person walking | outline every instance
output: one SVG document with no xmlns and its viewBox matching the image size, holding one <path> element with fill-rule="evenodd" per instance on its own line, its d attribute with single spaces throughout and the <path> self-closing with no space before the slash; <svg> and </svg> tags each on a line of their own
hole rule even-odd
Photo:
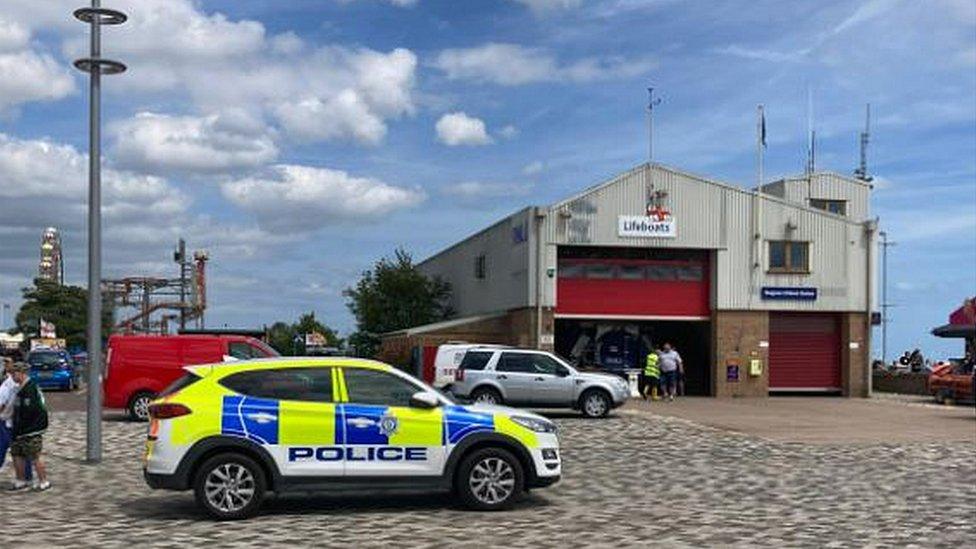
<svg viewBox="0 0 976 549">
<path fill-rule="evenodd" d="M 8 357 L 3 357 L 3 369 L 0 373 L 1 378 L 0 385 L 0 470 L 6 462 L 6 457 L 12 441 L 12 422 L 14 400 L 19 390 L 19 386 L 13 377 L 13 360 Z M 25 469 L 25 478 L 30 481 L 32 477 L 32 467 L 28 460 Z"/>
<path fill-rule="evenodd" d="M 13 418 L 12 441 L 10 451 L 14 459 L 16 478 L 11 488 L 12 491 L 23 491 L 32 488 L 37 491 L 49 490 L 51 486 L 47 479 L 46 468 L 41 456 L 42 451 L 43 435 L 48 425 L 48 414 L 43 395 L 36 383 L 28 376 L 28 364 L 20 362 L 13 365 L 13 378 L 19 388 L 13 404 Z M 27 480 L 26 471 L 28 460 L 32 465 L 37 477 L 33 485 Z"/>
<path fill-rule="evenodd" d="M 644 369 L 642 373 L 642 384 L 640 392 L 643 399 L 647 401 L 648 395 L 649 392 L 651 400 L 655 401 L 659 400 L 658 392 L 658 388 L 660 381 L 659 357 L 657 348 L 650 348 L 647 355 Z"/>
<path fill-rule="evenodd" d="M 683 369 L 682 360 L 679 354 L 675 351 L 670 343 L 666 342 L 663 346 L 659 358 L 659 367 L 661 372 L 662 388 L 669 401 L 673 401 L 677 391 L 678 381 L 678 377 Z"/>
</svg>

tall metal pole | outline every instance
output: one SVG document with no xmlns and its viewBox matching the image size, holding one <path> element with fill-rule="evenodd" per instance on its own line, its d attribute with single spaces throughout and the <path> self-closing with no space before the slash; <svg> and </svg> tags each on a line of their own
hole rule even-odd
<svg viewBox="0 0 976 549">
<path fill-rule="evenodd" d="M 101 341 L 101 222 L 100 125 L 100 101 L 101 71 L 96 69 L 90 73 L 89 200 L 88 223 L 89 230 L 88 249 L 88 310 L 87 341 L 89 364 L 87 380 L 88 385 L 87 400 L 88 410 L 86 456 L 87 462 L 96 463 L 102 460 L 101 438 L 101 413 L 102 407 L 101 378 L 102 364 Z M 98 59 L 101 54 L 99 17 L 92 17 L 90 24 L 91 58 Z M 99 8 L 99 0 L 92 0 L 92 8 Z"/>
<path fill-rule="evenodd" d="M 127 17 L 120 12 L 101 8 L 99 0 L 92 0 L 92 7 L 79 9 L 74 12 L 76 18 L 90 25 L 90 57 L 74 61 L 75 67 L 90 74 L 89 151 L 88 270 L 87 347 L 89 364 L 87 374 L 88 392 L 86 461 L 90 463 L 99 463 L 102 458 L 101 441 L 102 437 L 101 426 L 102 397 L 101 388 L 102 357 L 101 310 L 101 241 L 100 100 L 101 74 L 118 74 L 126 69 L 120 62 L 101 59 L 100 27 L 104 24 L 122 24 Z"/>
<path fill-rule="evenodd" d="M 887 326 L 889 322 L 888 311 L 890 305 L 887 298 L 888 279 L 887 258 L 887 248 L 896 244 L 896 243 L 888 240 L 888 234 L 884 231 L 880 231 L 882 251 L 882 301 L 881 299 L 882 319 L 881 329 L 882 331 L 882 362 L 887 366 Z"/>
</svg>

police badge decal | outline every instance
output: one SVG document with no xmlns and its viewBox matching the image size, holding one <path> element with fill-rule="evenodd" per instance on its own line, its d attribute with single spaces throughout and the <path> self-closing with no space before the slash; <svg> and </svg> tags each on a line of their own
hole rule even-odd
<svg viewBox="0 0 976 549">
<path fill-rule="evenodd" d="M 385 415 L 380 418 L 379 425 L 379 430 L 382 435 L 387 436 L 395 434 L 398 428 L 398 420 L 394 417 L 389 415 Z"/>
</svg>

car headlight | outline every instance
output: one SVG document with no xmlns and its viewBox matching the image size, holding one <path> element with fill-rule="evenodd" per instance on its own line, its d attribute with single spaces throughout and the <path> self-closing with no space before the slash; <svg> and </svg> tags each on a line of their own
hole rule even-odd
<svg viewBox="0 0 976 549">
<path fill-rule="evenodd" d="M 554 433 L 558 430 L 555 424 L 546 420 L 522 416 L 513 416 L 510 419 L 517 424 L 532 431 L 542 433 Z"/>
</svg>

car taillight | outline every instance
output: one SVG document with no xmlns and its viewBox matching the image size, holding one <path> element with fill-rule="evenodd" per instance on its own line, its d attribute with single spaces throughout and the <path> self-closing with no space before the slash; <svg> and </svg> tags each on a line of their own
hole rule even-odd
<svg viewBox="0 0 976 549">
<path fill-rule="evenodd" d="M 454 375 L 455 381 L 459 382 L 464 381 L 464 370 L 460 368 L 459 368 L 455 370 L 455 377 Z"/>
<path fill-rule="evenodd" d="M 193 412 L 188 407 L 182 404 L 172 403 L 158 403 L 149 406 L 149 414 L 151 419 L 169 419 L 187 415 Z"/>
</svg>

